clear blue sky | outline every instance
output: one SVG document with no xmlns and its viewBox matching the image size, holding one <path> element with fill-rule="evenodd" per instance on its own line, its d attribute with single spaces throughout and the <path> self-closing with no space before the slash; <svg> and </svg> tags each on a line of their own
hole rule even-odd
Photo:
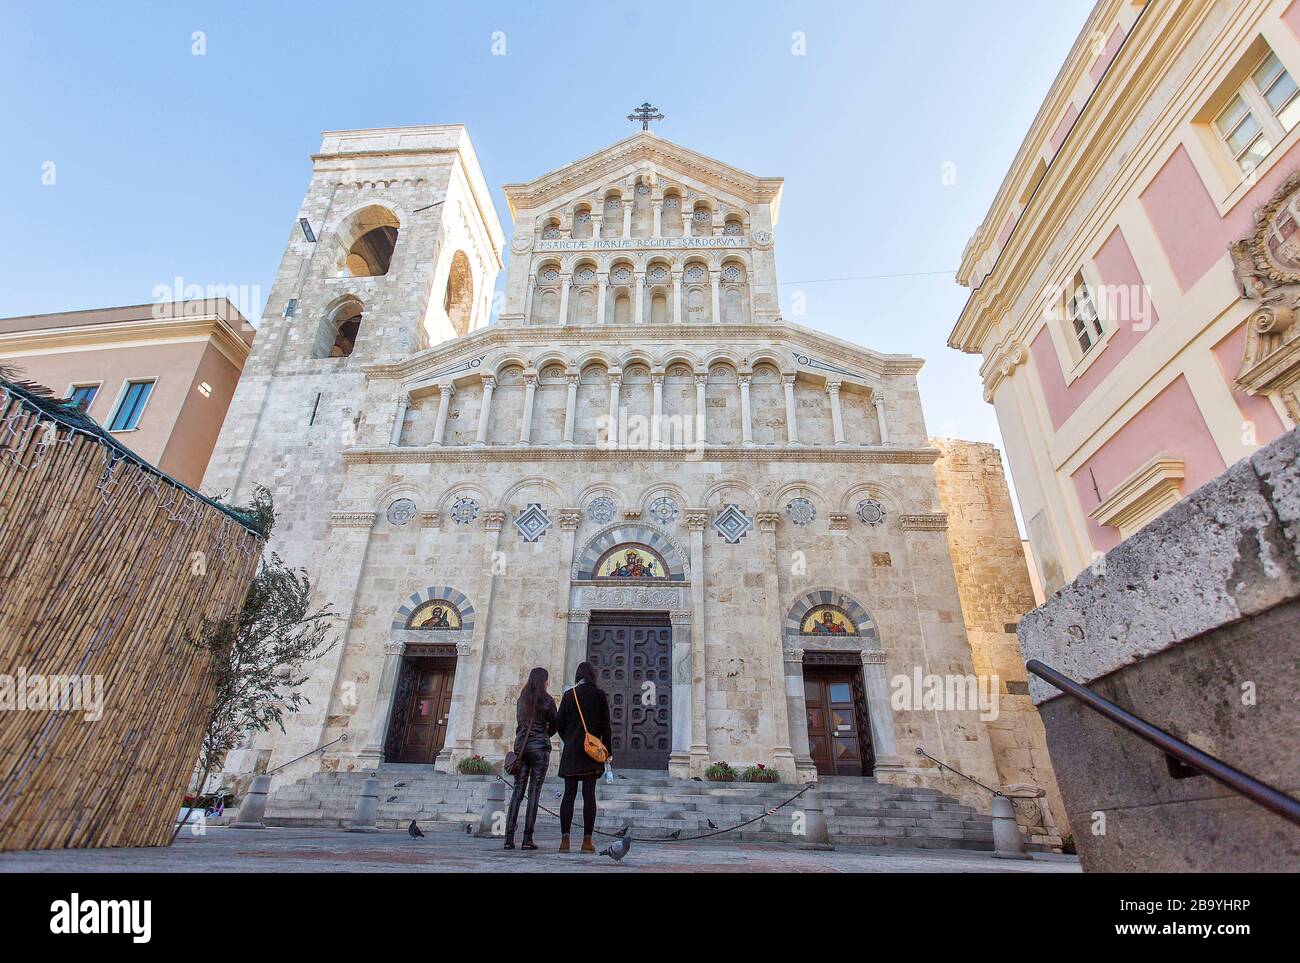
<svg viewBox="0 0 1300 963">
<path fill-rule="evenodd" d="M 499 185 L 538 176 L 629 135 L 628 110 L 648 98 L 668 115 L 657 134 L 756 174 L 785 177 L 776 262 L 787 316 L 793 291 L 805 292 L 807 313 L 791 320 L 885 351 L 913 353 L 928 360 L 920 379 L 930 433 L 1001 443 L 992 409 L 982 401 L 977 361 L 944 346 L 967 293 L 951 277 L 967 239 L 978 226 L 1045 93 L 1092 6 L 1091 0 L 938 0 L 931 2 L 559 3 L 43 3 L 6 1 L 0 47 L 0 121 L 8 135 L 0 157 L 0 221 L 7 244 L 0 260 L 0 316 L 148 302 L 155 287 L 181 275 L 187 283 L 270 286 L 324 130 L 458 122 L 467 124 L 504 225 L 510 224 Z M 943 273 L 890 279 L 813 283 L 818 279 L 917 272 Z M 505 32 L 506 56 L 492 54 L 492 32 Z M 205 33 L 206 55 L 192 54 L 194 31 Z M 794 31 L 805 35 L 806 54 L 792 54 Z M 54 162 L 55 184 L 42 185 L 43 164 Z M 955 164 L 956 185 L 942 183 L 946 162 Z"/>
</svg>

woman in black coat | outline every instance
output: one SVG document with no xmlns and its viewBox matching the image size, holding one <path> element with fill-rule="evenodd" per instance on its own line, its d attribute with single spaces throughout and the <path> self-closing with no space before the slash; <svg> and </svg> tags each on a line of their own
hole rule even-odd
<svg viewBox="0 0 1300 963">
<path fill-rule="evenodd" d="M 584 748 L 585 734 L 589 732 L 600 740 L 611 754 L 606 762 L 612 764 L 612 738 L 608 698 L 597 685 L 595 669 L 587 662 L 582 662 L 577 669 L 574 686 L 562 696 L 558 716 L 558 731 L 564 744 L 558 773 L 566 782 L 560 809 L 562 837 L 559 852 L 569 852 L 569 837 L 578 787 L 582 787 L 584 836 L 581 851 L 595 853 L 592 837 L 597 813 L 595 785 L 605 766 L 588 756 Z"/>
<path fill-rule="evenodd" d="M 520 760 L 520 768 L 514 778 L 514 786 L 508 809 L 504 849 L 515 849 L 514 836 L 522 800 L 527 787 L 528 798 L 522 850 L 537 850 L 533 836 L 540 800 L 540 794 L 549 763 L 551 748 L 550 738 L 557 730 L 557 711 L 554 701 L 547 691 L 548 671 L 541 667 L 534 667 L 517 701 L 517 724 L 514 749 Z"/>
</svg>

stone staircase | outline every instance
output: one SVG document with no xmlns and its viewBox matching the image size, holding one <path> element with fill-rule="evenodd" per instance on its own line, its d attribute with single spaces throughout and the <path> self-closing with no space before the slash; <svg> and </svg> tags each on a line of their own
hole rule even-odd
<svg viewBox="0 0 1300 963">
<path fill-rule="evenodd" d="M 935 790 L 884 785 L 871 778 L 823 777 L 818 786 L 832 842 L 843 844 L 992 850 L 992 818 Z M 791 784 L 712 783 L 672 778 L 666 772 L 622 771 L 612 784 L 598 782 L 599 816 L 597 829 L 609 833 L 628 825 L 635 837 L 665 837 L 677 829 L 686 837 L 710 831 L 709 821 L 719 828 L 733 827 L 782 803 L 802 787 Z M 424 830 L 464 831 L 477 827 L 488 786 L 496 777 L 439 773 L 426 766 L 382 765 L 376 774 L 380 782 L 377 826 L 381 829 L 402 829 L 415 817 Z M 267 801 L 266 824 L 279 826 L 347 828 L 368 772 L 318 772 L 296 782 L 273 787 Z M 792 829 L 792 814 L 800 811 L 798 800 L 778 812 L 719 838 L 796 844 L 802 840 Z M 560 780 L 551 776 L 544 785 L 542 806 L 558 813 Z M 538 838 L 558 838 L 558 817 L 541 812 L 538 821 Z"/>
</svg>

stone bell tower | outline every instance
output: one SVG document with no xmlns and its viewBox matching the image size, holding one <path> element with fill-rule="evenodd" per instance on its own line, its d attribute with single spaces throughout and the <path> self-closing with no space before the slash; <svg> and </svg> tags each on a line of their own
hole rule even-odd
<svg viewBox="0 0 1300 963">
<path fill-rule="evenodd" d="M 417 351 L 487 326 L 505 238 L 467 132 L 462 124 L 328 132 L 313 158 L 310 184 L 289 230 L 289 237 L 252 349 L 204 481 L 204 488 L 241 502 L 255 483 L 270 487 L 281 515 L 276 548 L 291 563 L 301 564 L 312 558 L 314 542 L 324 536 L 336 495 L 330 480 L 338 477 L 342 448 L 388 441 L 396 416 L 396 406 L 362 408 L 366 366 L 401 361 Z"/>
</svg>

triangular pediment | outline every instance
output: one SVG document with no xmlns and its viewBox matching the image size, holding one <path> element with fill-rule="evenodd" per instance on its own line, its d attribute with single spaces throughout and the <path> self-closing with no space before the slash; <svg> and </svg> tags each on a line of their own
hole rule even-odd
<svg viewBox="0 0 1300 963">
<path fill-rule="evenodd" d="M 774 225 L 783 184 L 783 178 L 757 176 L 659 137 L 649 131 L 643 131 L 529 182 L 504 185 L 503 190 L 510 206 L 511 215 L 517 219 L 520 211 L 534 212 L 569 201 L 636 172 L 655 170 L 661 177 L 672 178 L 726 196 L 743 205 L 765 204 L 771 206 Z"/>
</svg>

